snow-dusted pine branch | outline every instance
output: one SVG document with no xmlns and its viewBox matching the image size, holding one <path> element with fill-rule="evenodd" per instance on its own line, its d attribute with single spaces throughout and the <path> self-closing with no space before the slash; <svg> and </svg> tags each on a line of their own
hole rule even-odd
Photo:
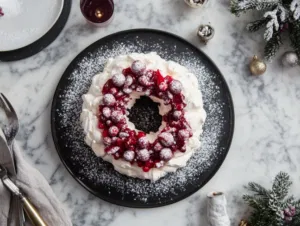
<svg viewBox="0 0 300 226">
<path fill-rule="evenodd" d="M 270 19 L 269 20 L 267 23 L 266 28 L 267 28 L 264 35 L 265 40 L 268 41 L 272 38 L 274 33 L 279 31 L 280 27 L 280 23 L 281 24 L 287 20 L 288 13 L 287 13 L 285 8 L 283 6 L 279 5 L 274 10 L 266 12 L 264 15 L 264 18 Z"/>
<path fill-rule="evenodd" d="M 293 0 L 290 6 L 290 9 L 293 13 L 293 17 L 296 21 L 297 20 L 300 18 L 300 0 Z"/>
<path fill-rule="evenodd" d="M 242 0 L 244 1 L 238 0 L 231 0 L 231 12 L 238 16 L 242 13 L 248 11 L 246 10 L 251 10 L 255 9 L 259 11 L 263 10 L 267 10 L 271 9 L 281 3 L 281 0 Z"/>
</svg>

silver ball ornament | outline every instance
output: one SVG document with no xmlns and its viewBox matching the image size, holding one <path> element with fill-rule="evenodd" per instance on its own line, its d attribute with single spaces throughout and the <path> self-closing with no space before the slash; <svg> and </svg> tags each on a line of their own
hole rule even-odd
<svg viewBox="0 0 300 226">
<path fill-rule="evenodd" d="M 206 43 L 213 38 L 215 33 L 215 29 L 210 25 L 206 24 L 207 25 L 200 25 L 198 29 L 197 34 L 200 39 L 200 41 L 204 43 L 204 44 L 208 44 Z"/>
<path fill-rule="evenodd" d="M 205 4 L 208 0 L 184 0 L 184 2 L 188 5 L 193 8 L 199 8 Z"/>
<path fill-rule="evenodd" d="M 291 51 L 289 51 L 284 53 L 281 60 L 283 65 L 287 67 L 294 67 L 298 65 L 299 63 L 299 59 L 296 53 Z"/>
</svg>

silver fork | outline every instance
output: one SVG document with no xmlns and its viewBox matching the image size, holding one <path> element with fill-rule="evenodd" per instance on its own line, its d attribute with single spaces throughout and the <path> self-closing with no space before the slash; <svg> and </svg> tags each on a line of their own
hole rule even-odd
<svg viewBox="0 0 300 226">
<path fill-rule="evenodd" d="M 10 103 L 5 96 L 1 93 L 0 94 L 0 106 L 4 111 L 7 117 L 8 121 L 8 125 L 5 125 L 3 131 L 4 134 L 7 142 L 7 144 L 11 152 L 11 154 L 13 161 L 13 168 L 14 172 L 13 172 L 16 176 L 17 170 L 15 163 L 15 157 L 13 149 L 13 142 L 18 132 L 19 128 L 19 123 L 17 115 L 14 109 Z M 13 212 L 14 208 L 18 210 L 18 216 L 16 216 L 20 219 L 18 221 L 20 226 L 23 226 L 25 221 L 25 217 L 22 206 L 20 201 L 17 197 L 13 196 L 12 197 L 11 202 L 11 206 L 9 214 L 9 219 L 12 219 Z"/>
<path fill-rule="evenodd" d="M 6 115 L 9 122 L 9 123 L 8 127 L 7 124 L 4 129 L 4 133 L 9 147 L 12 147 L 13 142 L 18 132 L 19 128 L 19 123 L 17 115 L 14 109 L 8 100 L 4 95 L 5 94 L 0 93 L 0 103 Z"/>
</svg>

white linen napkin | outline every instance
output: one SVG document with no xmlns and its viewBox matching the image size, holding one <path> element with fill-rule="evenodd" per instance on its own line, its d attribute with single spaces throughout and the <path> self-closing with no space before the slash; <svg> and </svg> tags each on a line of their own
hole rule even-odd
<svg viewBox="0 0 300 226">
<path fill-rule="evenodd" d="M 49 226 L 71 226 L 72 224 L 70 218 L 67 214 L 48 183 L 41 173 L 27 163 L 24 159 L 22 155 L 19 147 L 15 142 L 13 146 L 14 151 L 16 158 L 17 173 L 16 184 L 21 190 L 29 199 L 39 212 L 45 221 Z M 11 194 L 5 187 L 0 179 L 0 226 L 18 226 L 18 223 L 13 220 L 8 225 L 8 216 L 10 205 Z M 25 225 L 31 225 L 28 219 Z M 15 210 L 13 213 L 17 213 Z M 1 165 L 1 158 L 0 163 Z"/>
</svg>

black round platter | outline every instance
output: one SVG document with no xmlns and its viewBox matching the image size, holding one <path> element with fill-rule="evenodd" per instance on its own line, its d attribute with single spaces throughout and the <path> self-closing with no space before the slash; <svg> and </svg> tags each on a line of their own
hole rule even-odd
<svg viewBox="0 0 300 226">
<path fill-rule="evenodd" d="M 65 71 L 58 85 L 53 99 L 51 119 L 53 138 L 59 155 L 68 170 L 75 179 L 90 192 L 106 201 L 123 206 L 139 208 L 148 208 L 168 205 L 184 199 L 198 190 L 208 182 L 218 170 L 225 158 L 230 147 L 234 128 L 234 112 L 232 100 L 229 89 L 220 71 L 206 55 L 194 46 L 180 37 L 162 31 L 146 29 L 135 29 L 116 33 L 103 38 L 92 44 L 80 53 L 70 64 Z M 203 95 L 204 107 L 207 113 L 207 117 L 204 127 L 204 131 L 200 138 L 203 146 L 196 151 L 186 166 L 175 173 L 171 173 L 154 183 L 147 180 L 136 179 L 122 175 L 114 170 L 112 165 L 95 156 L 92 150 L 84 143 L 84 135 L 80 120 L 80 115 L 82 107 L 82 100 L 81 96 L 87 92 L 91 84 L 92 77 L 98 72 L 102 71 L 108 58 L 134 52 L 144 53 L 155 52 L 166 60 L 172 60 L 188 68 L 198 79 L 199 85 Z"/>
</svg>

